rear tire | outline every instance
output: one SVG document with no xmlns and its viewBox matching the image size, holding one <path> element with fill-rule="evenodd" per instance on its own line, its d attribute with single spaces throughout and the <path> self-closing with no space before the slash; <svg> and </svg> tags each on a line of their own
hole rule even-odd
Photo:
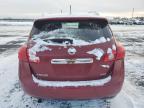
<svg viewBox="0 0 144 108">
<path fill-rule="evenodd" d="M 40 98 L 36 101 L 39 103 L 42 103 L 43 101 L 44 100 Z"/>
</svg>

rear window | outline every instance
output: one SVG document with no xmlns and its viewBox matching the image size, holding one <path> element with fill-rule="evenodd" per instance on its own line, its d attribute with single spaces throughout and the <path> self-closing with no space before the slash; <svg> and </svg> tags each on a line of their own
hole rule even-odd
<svg viewBox="0 0 144 108">
<path fill-rule="evenodd" d="M 33 38 L 37 38 L 38 34 L 42 33 L 45 34 L 45 35 L 38 37 L 42 39 L 47 38 L 71 38 L 83 40 L 89 42 L 93 41 L 100 38 L 100 37 L 111 38 L 112 34 L 111 30 L 110 29 L 106 20 L 90 20 L 68 21 L 54 21 L 44 20 L 39 20 L 35 22 L 31 33 L 32 37 Z"/>
</svg>

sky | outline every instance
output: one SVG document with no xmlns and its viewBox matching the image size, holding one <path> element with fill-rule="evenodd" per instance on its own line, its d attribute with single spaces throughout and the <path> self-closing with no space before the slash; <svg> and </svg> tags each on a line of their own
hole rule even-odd
<svg viewBox="0 0 144 108">
<path fill-rule="evenodd" d="M 69 6 L 71 3 L 72 7 L 72 11 L 73 13 L 84 12 L 96 12 L 100 13 L 100 15 L 108 16 L 112 16 L 131 17 L 132 15 L 132 10 L 134 7 L 134 16 L 144 16 L 144 0 L 0 0 L 0 17 L 16 17 L 35 16 L 43 15 L 46 13 L 50 14 L 55 13 L 60 13 L 62 9 L 63 14 L 64 13 L 68 13 L 69 11 Z"/>
</svg>

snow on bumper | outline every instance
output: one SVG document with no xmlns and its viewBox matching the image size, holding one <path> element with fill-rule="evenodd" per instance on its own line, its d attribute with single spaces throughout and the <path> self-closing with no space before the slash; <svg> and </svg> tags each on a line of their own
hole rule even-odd
<svg viewBox="0 0 144 108">
<path fill-rule="evenodd" d="M 39 86 L 46 87 L 74 87 L 89 86 L 102 86 L 107 83 L 111 80 L 111 76 L 109 76 L 105 78 L 97 80 L 82 81 L 47 81 L 38 79 L 33 75 L 32 74 L 33 81 L 39 85 Z"/>
<path fill-rule="evenodd" d="M 112 69 L 111 79 L 107 78 L 110 80 L 105 80 L 108 82 L 103 84 L 105 85 L 101 86 L 86 86 L 87 83 L 86 82 L 85 86 L 79 86 L 75 87 L 71 86 L 67 87 L 61 87 L 41 86 L 33 80 L 32 72 L 30 68 L 29 63 L 20 61 L 19 64 L 19 77 L 21 85 L 21 86 L 26 93 L 34 97 L 49 99 L 49 98 L 54 99 L 96 99 L 108 97 L 112 97 L 117 95 L 120 91 L 121 90 L 124 79 L 124 68 L 123 61 L 121 60 L 119 60 L 115 62 L 113 70 Z"/>
</svg>

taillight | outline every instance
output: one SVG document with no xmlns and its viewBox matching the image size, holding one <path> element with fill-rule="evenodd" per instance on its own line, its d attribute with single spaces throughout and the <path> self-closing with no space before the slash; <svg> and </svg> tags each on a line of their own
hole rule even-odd
<svg viewBox="0 0 144 108">
<path fill-rule="evenodd" d="M 35 57 L 33 58 L 35 59 L 31 58 L 32 57 L 28 55 L 29 62 L 34 63 L 39 63 L 40 61 L 39 57 Z"/>
<path fill-rule="evenodd" d="M 123 44 L 117 43 L 117 51 L 116 58 L 117 60 L 122 59 L 125 57 L 125 50 L 123 46 L 121 45 Z"/>
<path fill-rule="evenodd" d="M 115 60 L 116 55 L 116 51 L 113 51 L 112 49 L 111 53 L 107 53 L 102 57 L 103 61 L 108 62 L 106 61 L 111 61 Z"/>
<path fill-rule="evenodd" d="M 24 45 L 21 47 L 20 48 L 18 52 L 18 57 L 20 61 L 24 61 L 28 62 L 39 63 L 40 62 L 39 57 L 36 57 L 36 55 L 32 53 L 29 53 L 28 49 L 27 51 L 27 47 L 28 46 Z"/>
<path fill-rule="evenodd" d="M 108 51 L 102 58 L 102 60 L 106 62 L 111 61 L 122 59 L 125 57 L 125 50 L 123 46 L 121 45 L 123 44 L 117 43 L 117 48 L 115 49 L 111 48 L 113 49 L 109 48 L 108 47 Z"/>
<path fill-rule="evenodd" d="M 24 45 L 21 47 L 20 48 L 18 52 L 18 56 L 19 60 L 24 61 L 28 61 L 27 52 L 27 47 L 28 46 Z"/>
<path fill-rule="evenodd" d="M 36 52 L 34 52 L 27 50 L 27 53 L 29 62 L 35 63 L 39 63 L 40 61 L 39 57 L 36 56 Z"/>
</svg>

